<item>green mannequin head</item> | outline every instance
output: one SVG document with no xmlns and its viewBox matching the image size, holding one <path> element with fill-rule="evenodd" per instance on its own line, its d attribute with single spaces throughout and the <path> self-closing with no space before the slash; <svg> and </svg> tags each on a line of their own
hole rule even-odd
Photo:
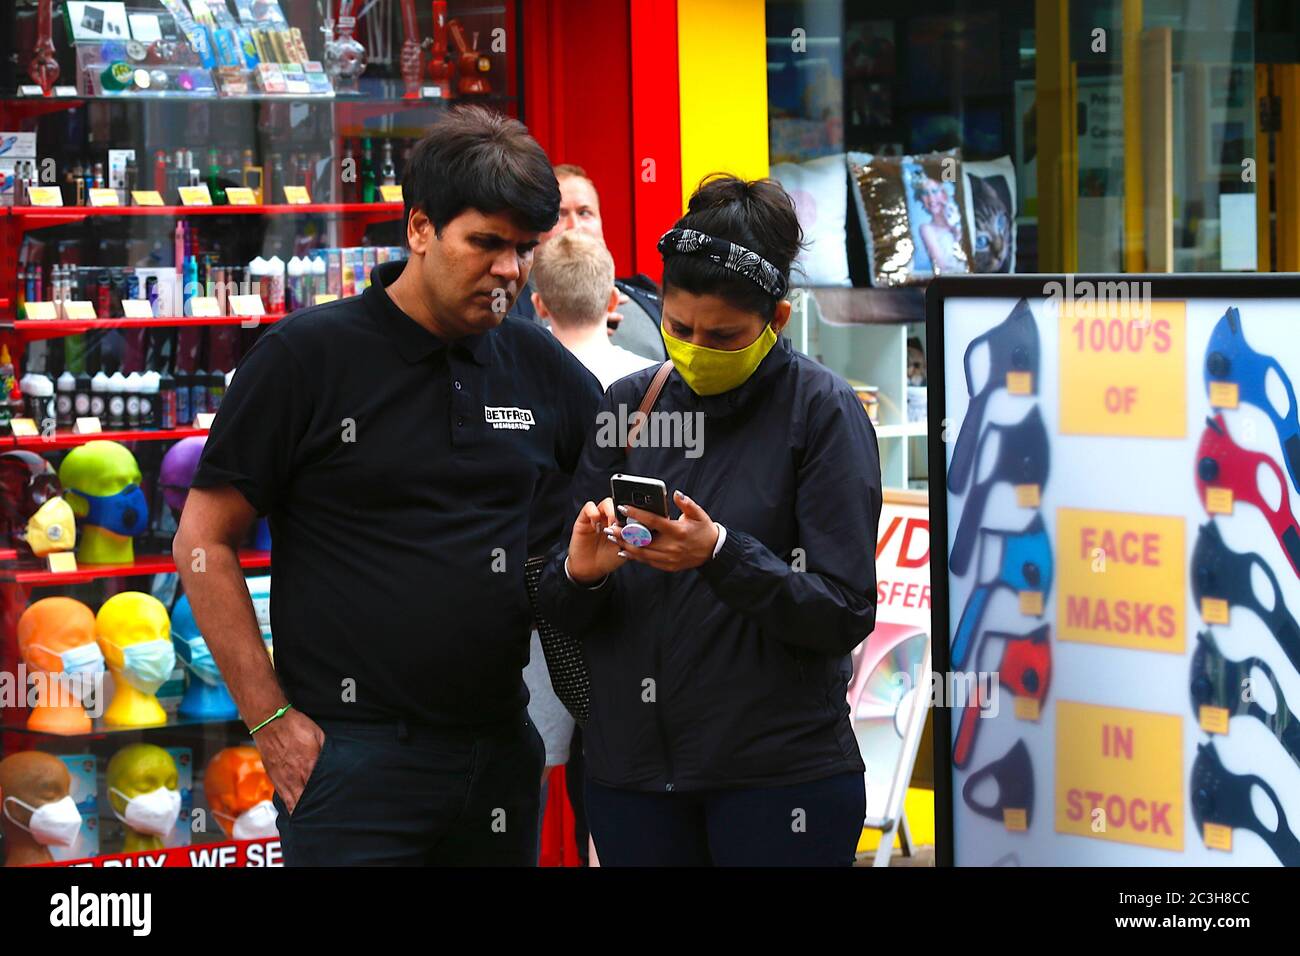
<svg viewBox="0 0 1300 956">
<path fill-rule="evenodd" d="M 144 532 L 148 519 L 148 503 L 139 487 L 142 475 L 134 456 L 125 446 L 112 441 L 96 440 L 71 450 L 59 467 L 59 477 L 82 532 L 78 553 L 81 562 L 87 564 L 106 564 L 129 563 L 133 561 L 133 537 Z"/>
</svg>

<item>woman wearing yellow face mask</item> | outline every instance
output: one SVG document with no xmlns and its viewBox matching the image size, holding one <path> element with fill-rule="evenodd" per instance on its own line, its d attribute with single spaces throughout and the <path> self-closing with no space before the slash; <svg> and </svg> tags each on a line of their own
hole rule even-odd
<svg viewBox="0 0 1300 956">
<path fill-rule="evenodd" d="M 687 215 L 659 241 L 664 260 L 663 337 L 672 366 L 650 414 L 629 446 L 616 424 L 630 422 L 653 384 L 657 368 L 633 374 L 609 387 L 574 480 L 576 518 L 568 546 L 556 549 L 542 577 L 541 609 L 549 621 L 581 639 L 591 674 L 591 716 L 584 729 L 587 814 L 598 853 L 604 865 L 846 865 L 852 862 L 865 811 L 863 768 L 845 700 L 850 652 L 874 627 L 876 587 L 873 553 L 882 495 L 876 434 L 853 389 L 833 373 L 792 349 L 780 333 L 790 318 L 789 272 L 802 240 L 792 201 L 777 183 L 723 176 L 707 180 L 692 197 Z M 672 492 L 670 520 L 633 508 L 619 515 L 608 497 L 610 475 L 621 473 L 662 479 Z M 620 534 L 631 518 L 653 532 L 649 545 L 632 548 Z"/>
</svg>

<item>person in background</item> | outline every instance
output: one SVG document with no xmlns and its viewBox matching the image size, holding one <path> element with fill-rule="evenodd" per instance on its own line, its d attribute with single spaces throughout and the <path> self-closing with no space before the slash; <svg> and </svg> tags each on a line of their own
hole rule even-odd
<svg viewBox="0 0 1300 956">
<path fill-rule="evenodd" d="M 872 632 L 876 609 L 875 543 L 882 501 L 879 451 L 874 430 L 856 393 L 842 378 L 799 352 L 780 333 L 790 319 L 789 275 L 802 238 L 791 197 L 772 179 L 748 182 L 726 175 L 706 180 L 691 198 L 687 214 L 658 243 L 665 260 L 663 337 L 673 365 L 652 413 L 704 422 L 702 445 L 610 442 L 599 427 L 590 432 L 572 483 L 575 519 L 567 548 L 556 547 L 540 579 L 540 604 L 547 621 L 581 639 L 590 671 L 591 717 L 584 727 L 587 815 L 602 865 L 852 865 L 865 814 L 864 767 L 846 701 L 852 650 Z M 616 510 L 608 492 L 614 472 L 661 479 L 679 513 L 668 519 L 632 506 Z M 596 419 L 639 405 L 657 371 L 646 368 L 608 388 Z M 640 548 L 623 543 L 621 522 L 638 520 L 654 537 Z"/>
<path fill-rule="evenodd" d="M 658 329 L 661 316 L 661 300 L 653 281 L 643 274 L 627 279 L 615 279 L 615 287 L 618 292 L 618 307 L 607 314 L 606 318 L 614 344 L 653 361 L 662 362 L 666 356 Z M 573 230 L 584 232 L 605 243 L 598 195 L 594 184 L 582 167 L 569 163 L 553 167 L 561 190 L 560 216 L 555 226 L 541 238 L 543 246 L 552 239 Z M 536 290 L 530 285 L 516 302 L 515 312 L 523 317 L 539 320 L 529 294 Z"/>
<path fill-rule="evenodd" d="M 552 239 L 539 249 L 532 280 L 532 303 L 537 315 L 549 324 L 554 335 L 600 382 L 605 390 L 619 379 L 658 363 L 617 345 L 605 331 L 605 316 L 617 305 L 618 293 L 615 287 L 614 262 L 604 243 L 584 231 L 572 230 Z"/>
<path fill-rule="evenodd" d="M 606 316 L 617 304 L 613 259 L 600 239 L 575 228 L 550 240 L 537 252 L 531 282 L 533 286 L 532 303 L 539 317 L 548 322 L 553 335 L 607 388 L 618 379 L 657 363 L 614 345 L 606 331 Z M 568 763 L 576 724 L 554 693 L 537 632 L 532 632 L 530 660 L 523 676 L 530 692 L 529 714 L 545 741 L 547 758 L 541 799 L 544 812 L 548 791 L 545 783 L 554 767 Z M 567 481 L 556 485 L 553 504 L 563 513 L 569 506 Z M 581 787 L 580 773 L 575 779 Z"/>
</svg>

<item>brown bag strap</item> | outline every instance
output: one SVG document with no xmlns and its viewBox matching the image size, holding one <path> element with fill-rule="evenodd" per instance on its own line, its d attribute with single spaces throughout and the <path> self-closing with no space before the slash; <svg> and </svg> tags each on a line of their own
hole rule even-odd
<svg viewBox="0 0 1300 956">
<path fill-rule="evenodd" d="M 639 415 L 635 423 L 629 430 L 624 447 L 624 455 L 628 454 L 637 434 L 646 421 L 646 417 L 655 404 L 673 368 L 672 360 L 666 360 L 661 365 L 649 384 L 638 409 Z"/>
</svg>

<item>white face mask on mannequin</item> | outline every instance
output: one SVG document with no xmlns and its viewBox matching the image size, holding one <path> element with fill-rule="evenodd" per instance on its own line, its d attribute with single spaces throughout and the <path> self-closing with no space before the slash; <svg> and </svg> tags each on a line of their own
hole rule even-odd
<svg viewBox="0 0 1300 956">
<path fill-rule="evenodd" d="M 130 828 L 139 832 L 162 836 L 166 835 L 177 822 L 181 806 L 180 792 L 159 786 L 156 790 L 132 798 L 116 788 L 110 788 L 110 792 L 117 795 L 127 802 L 125 813 L 120 813 L 114 808 L 115 815 Z"/>
<path fill-rule="evenodd" d="M 272 802 L 267 799 L 256 804 L 234 818 L 228 814 L 213 812 L 225 819 L 234 819 L 230 837 L 235 840 L 252 840 L 278 837 L 277 819 L 278 813 Z"/>
<path fill-rule="evenodd" d="M 71 796 L 66 796 L 59 800 L 34 807 L 15 797 L 5 797 L 4 815 L 16 825 L 32 834 L 37 843 L 44 845 L 70 846 L 75 842 L 82 824 L 82 818 Z M 10 801 L 31 812 L 30 822 L 26 826 L 18 822 L 9 811 L 8 805 Z"/>
</svg>

